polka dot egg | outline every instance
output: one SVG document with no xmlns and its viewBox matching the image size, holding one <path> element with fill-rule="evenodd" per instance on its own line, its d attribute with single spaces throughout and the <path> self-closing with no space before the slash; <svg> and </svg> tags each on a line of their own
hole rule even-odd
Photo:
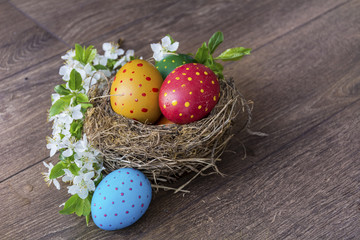
<svg viewBox="0 0 360 240">
<path fill-rule="evenodd" d="M 106 230 L 116 230 L 124 228 L 133 224 L 145 213 L 150 203 L 152 195 L 151 184 L 144 174 L 137 170 L 130 168 L 123 168 L 114 171 L 107 175 L 98 185 L 94 193 L 91 204 L 91 208 L 92 218 L 95 224 L 100 228 Z"/>
<path fill-rule="evenodd" d="M 168 56 L 156 63 L 155 67 L 159 70 L 164 80 L 175 68 L 188 63 L 194 63 L 195 61 L 191 56 L 183 54 L 180 54 L 176 55 L 170 55 Z"/>
<path fill-rule="evenodd" d="M 196 63 L 190 63 L 181 66 L 172 71 L 165 80 L 160 90 L 159 101 L 161 111 L 166 118 L 171 121 L 178 124 L 187 124 L 199 120 L 208 115 L 217 103 L 220 96 L 220 86 L 217 77 L 213 71 L 204 65 Z"/>
<path fill-rule="evenodd" d="M 125 64 L 117 73 L 113 81 L 110 92 L 110 100 L 112 109 L 117 113 L 131 119 L 137 120 L 144 123 L 155 123 L 161 114 L 158 102 L 159 90 L 162 84 L 163 80 L 159 71 L 150 63 L 144 60 L 134 60 Z"/>
</svg>

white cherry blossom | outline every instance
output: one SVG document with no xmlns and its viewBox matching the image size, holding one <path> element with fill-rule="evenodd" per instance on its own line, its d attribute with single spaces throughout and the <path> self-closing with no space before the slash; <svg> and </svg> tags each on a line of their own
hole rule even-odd
<svg viewBox="0 0 360 240">
<path fill-rule="evenodd" d="M 124 54 L 124 50 L 120 48 L 119 48 L 118 44 L 110 43 L 104 43 L 102 47 L 105 52 L 104 56 L 109 59 L 117 59 L 118 57 L 119 56 Z"/>
<path fill-rule="evenodd" d="M 74 107 L 70 106 L 67 109 L 68 113 L 74 121 L 75 120 L 82 119 L 83 115 L 81 111 L 81 104 L 79 104 Z"/>
<path fill-rule="evenodd" d="M 79 197 L 83 199 L 85 199 L 88 195 L 89 191 L 94 191 L 95 189 L 95 185 L 93 180 L 92 179 L 94 176 L 94 172 L 83 173 L 80 171 L 78 176 L 75 176 L 73 180 L 73 185 L 68 187 L 68 193 L 72 194 L 73 195 L 78 194 Z"/>
<path fill-rule="evenodd" d="M 46 164 L 48 163 L 44 162 L 43 163 L 46 168 L 48 168 L 48 172 L 46 173 L 43 172 L 42 174 L 44 177 L 45 182 L 47 182 L 48 186 L 50 186 L 52 182 L 53 183 L 55 187 L 59 190 L 60 190 L 60 186 L 59 182 L 55 179 L 51 179 L 49 178 L 52 168 L 54 167 L 52 163 Z"/>
<path fill-rule="evenodd" d="M 65 55 L 60 57 L 64 60 L 72 60 L 75 56 L 75 50 L 71 49 L 72 50 L 67 51 Z"/>
<path fill-rule="evenodd" d="M 61 66 L 59 70 L 59 74 L 63 77 L 63 80 L 68 81 L 70 80 L 70 74 L 73 69 L 75 69 L 81 76 L 83 80 L 86 76 L 86 73 L 84 69 L 84 65 L 79 62 L 80 61 L 69 59 L 66 63 L 65 65 Z"/>
<path fill-rule="evenodd" d="M 165 36 L 165 37 L 161 39 L 161 45 L 160 43 L 156 43 L 150 44 L 152 51 L 154 52 L 153 57 L 156 61 L 160 61 L 161 60 L 168 55 L 170 55 L 168 54 L 174 52 L 178 49 L 179 45 L 179 42 L 177 42 L 171 43 L 171 40 L 169 36 Z"/>
<path fill-rule="evenodd" d="M 121 57 L 119 61 L 116 62 L 113 68 L 116 69 L 117 67 L 125 65 L 125 64 L 131 60 L 131 57 L 134 57 L 134 50 L 127 50 L 125 55 Z"/>
<path fill-rule="evenodd" d="M 63 177 L 62 176 L 62 181 L 65 182 L 72 182 L 75 176 L 73 175 L 69 169 L 63 169 L 63 170 L 65 173 Z"/>
<path fill-rule="evenodd" d="M 50 157 L 54 156 L 56 152 L 60 149 L 61 141 L 60 135 L 53 135 L 53 137 L 52 138 L 48 137 L 47 138 L 47 142 L 48 142 L 46 146 L 50 151 Z"/>
<path fill-rule="evenodd" d="M 108 58 L 102 55 L 96 54 L 95 59 L 94 57 L 93 64 L 96 65 L 101 65 L 106 66 L 108 61 Z"/>
</svg>

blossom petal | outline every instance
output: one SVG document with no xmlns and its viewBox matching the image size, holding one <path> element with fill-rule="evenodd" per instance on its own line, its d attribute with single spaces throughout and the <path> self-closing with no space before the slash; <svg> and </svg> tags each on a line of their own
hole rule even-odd
<svg viewBox="0 0 360 240">
<path fill-rule="evenodd" d="M 60 99 L 60 95 L 56 93 L 51 95 L 52 101 L 52 103 L 54 103 L 58 100 Z"/>
<path fill-rule="evenodd" d="M 86 182 L 90 180 L 92 180 L 90 179 L 94 177 L 94 172 L 89 172 L 85 174 L 84 175 L 84 181 L 86 181 Z"/>
<path fill-rule="evenodd" d="M 108 61 L 108 59 L 104 56 L 100 58 L 100 64 L 104 66 L 106 66 Z"/>
<path fill-rule="evenodd" d="M 79 187 L 76 185 L 71 185 L 73 186 L 69 186 L 68 189 L 68 193 L 71 193 L 69 194 L 74 195 L 78 193 Z"/>
<path fill-rule="evenodd" d="M 95 189 L 95 185 L 93 181 L 88 181 L 87 183 L 87 187 L 89 191 L 94 191 Z"/>
<path fill-rule="evenodd" d="M 92 73 L 92 68 L 90 64 L 88 63 L 87 63 L 84 68 L 84 69 L 86 73 L 86 74 L 91 75 Z"/>
<path fill-rule="evenodd" d="M 77 120 L 82 118 L 83 116 L 83 114 L 79 111 L 75 111 L 77 112 L 73 112 L 72 116 L 74 120 Z"/>
<path fill-rule="evenodd" d="M 116 50 L 115 53 L 120 56 L 121 55 L 122 55 L 126 52 L 122 49 L 120 48 Z"/>
<path fill-rule="evenodd" d="M 120 60 L 115 63 L 113 68 L 115 69 L 120 66 L 122 66 L 125 62 L 125 57 L 122 57 Z"/>
<path fill-rule="evenodd" d="M 110 59 L 117 59 L 118 55 L 116 53 L 106 52 L 105 53 L 105 57 L 109 58 Z"/>
<path fill-rule="evenodd" d="M 59 190 L 60 190 L 60 186 L 59 182 L 55 179 L 53 179 L 53 183 L 55 187 Z"/>
<path fill-rule="evenodd" d="M 167 49 L 171 44 L 171 40 L 169 36 L 166 36 L 161 39 L 162 45 L 163 47 Z"/>
<path fill-rule="evenodd" d="M 65 65 L 63 66 L 61 66 L 59 70 L 59 74 L 63 76 L 64 75 L 68 72 L 69 67 Z"/>
<path fill-rule="evenodd" d="M 69 148 L 61 154 L 65 157 L 69 157 L 73 155 L 73 150 L 70 148 Z"/>
<path fill-rule="evenodd" d="M 74 185 L 77 184 L 81 183 L 83 177 L 81 173 L 79 176 L 75 176 L 73 180 Z"/>
<path fill-rule="evenodd" d="M 82 189 L 81 187 L 80 191 L 77 192 L 79 193 L 77 193 L 80 198 L 83 199 L 87 198 L 88 194 L 88 190 L 86 189 Z"/>
<path fill-rule="evenodd" d="M 106 77 L 110 77 L 111 76 L 111 72 L 108 70 L 101 70 L 101 72 L 103 72 Z"/>
<path fill-rule="evenodd" d="M 156 52 L 160 52 L 162 49 L 162 47 L 160 43 L 155 43 L 157 44 L 152 43 L 154 44 L 150 44 L 150 46 L 153 52 L 155 53 Z"/>
<path fill-rule="evenodd" d="M 76 71 L 81 75 L 82 79 L 85 79 L 86 78 L 86 74 L 85 70 L 78 68 L 76 68 Z"/>
<path fill-rule="evenodd" d="M 179 46 L 179 42 L 174 42 L 174 43 L 170 45 L 167 49 L 171 52 L 173 52 L 177 50 Z"/>
<path fill-rule="evenodd" d="M 153 58 L 157 61 L 159 61 L 163 59 L 163 53 L 161 52 L 157 52 L 155 53 L 154 51 Z"/>
<path fill-rule="evenodd" d="M 131 56 L 134 56 L 135 52 L 134 54 L 134 50 L 127 50 L 126 55 L 127 60 L 129 61 Z"/>
<path fill-rule="evenodd" d="M 47 168 L 49 169 L 51 167 L 44 161 L 43 160 L 43 165 Z"/>
<path fill-rule="evenodd" d="M 103 43 L 102 47 L 104 51 L 110 51 L 112 47 L 112 44 L 110 43 Z"/>
<path fill-rule="evenodd" d="M 55 146 L 54 148 L 54 144 L 51 148 L 50 153 L 50 157 L 54 156 L 57 151 L 57 147 Z"/>
</svg>

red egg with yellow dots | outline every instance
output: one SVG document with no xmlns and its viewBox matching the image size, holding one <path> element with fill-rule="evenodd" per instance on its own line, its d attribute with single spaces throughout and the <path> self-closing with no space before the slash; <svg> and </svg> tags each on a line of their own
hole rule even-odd
<svg viewBox="0 0 360 240">
<path fill-rule="evenodd" d="M 169 74 L 160 88 L 159 99 L 159 103 L 161 111 L 166 118 L 171 121 L 178 124 L 187 124 L 201 119 L 208 115 L 217 103 L 220 96 L 220 86 L 217 77 L 213 71 L 206 66 L 198 63 L 188 63 L 177 68 Z"/>
<path fill-rule="evenodd" d="M 117 73 L 113 81 L 110 92 L 110 100 L 112 108 L 115 112 L 128 118 L 151 124 L 156 122 L 161 115 L 158 99 L 159 99 L 159 90 L 163 82 L 160 72 L 150 63 L 144 60 L 132 60 L 124 65 Z"/>
</svg>

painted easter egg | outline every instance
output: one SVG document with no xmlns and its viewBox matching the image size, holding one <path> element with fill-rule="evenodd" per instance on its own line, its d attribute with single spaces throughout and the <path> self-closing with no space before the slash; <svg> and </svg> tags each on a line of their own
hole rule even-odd
<svg viewBox="0 0 360 240">
<path fill-rule="evenodd" d="M 209 114 L 219 100 L 220 94 L 220 86 L 217 77 L 213 71 L 204 65 L 196 63 L 188 63 L 177 68 L 167 76 L 160 90 L 159 101 L 161 111 L 166 118 L 171 121 L 178 124 L 187 124 L 201 119 Z"/>
<path fill-rule="evenodd" d="M 166 118 L 166 117 L 162 115 L 156 123 L 156 125 L 165 125 L 174 124 L 174 122 L 172 122 Z"/>
<path fill-rule="evenodd" d="M 191 56 L 184 54 L 179 54 L 175 55 L 170 55 L 168 56 L 156 63 L 155 67 L 159 70 L 164 80 L 168 75 L 168 74 L 174 70 L 175 68 L 188 63 L 192 63 L 196 62 Z"/>
<path fill-rule="evenodd" d="M 159 71 L 150 63 L 144 60 L 132 60 L 124 65 L 117 73 L 113 81 L 110 92 L 110 100 L 112 109 L 117 113 L 131 119 L 137 120 L 144 123 L 155 123 L 161 114 L 158 102 L 159 90 L 162 84 L 163 80 Z"/>
<path fill-rule="evenodd" d="M 136 222 L 146 211 L 150 203 L 152 195 L 152 191 L 150 182 L 142 172 L 131 168 L 123 168 L 114 171 L 107 175 L 98 185 L 93 195 L 91 203 L 91 212 L 94 223 L 100 228 L 106 230 L 116 230 L 124 228 Z"/>
</svg>

